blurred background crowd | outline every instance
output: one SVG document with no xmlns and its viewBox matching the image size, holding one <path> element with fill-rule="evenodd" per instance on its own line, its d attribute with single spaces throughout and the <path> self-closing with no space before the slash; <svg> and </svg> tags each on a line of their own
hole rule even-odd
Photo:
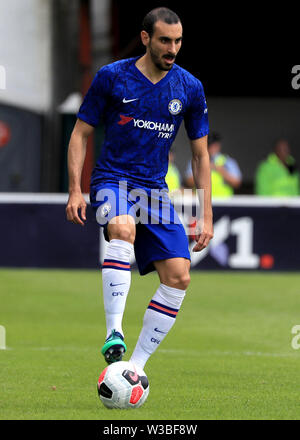
<svg viewBox="0 0 300 440">
<path fill-rule="evenodd" d="M 214 197 L 226 197 L 236 194 L 252 194 L 270 196 L 299 196 L 300 131 L 299 126 L 300 104 L 297 95 L 291 86 L 291 65 L 282 57 L 276 65 L 276 74 L 272 74 L 269 67 L 277 57 L 277 44 L 281 37 L 276 30 L 268 36 L 272 41 L 266 58 L 266 46 L 262 38 L 265 23 L 263 15 L 256 17 L 256 31 L 242 19 L 230 22 L 222 16 L 222 10 L 217 17 L 203 6 L 200 15 L 191 4 L 188 8 L 179 1 L 146 1 L 133 4 L 116 0 L 0 0 L 0 192 L 68 192 L 66 159 L 68 143 L 80 104 L 97 70 L 106 64 L 120 59 L 143 54 L 144 49 L 140 42 L 140 26 L 145 13 L 157 6 L 168 6 L 182 18 L 184 34 L 183 47 L 176 61 L 202 81 L 207 99 L 211 132 L 208 140 Z M 167 181 L 170 191 L 194 187 L 190 163 L 191 157 L 188 139 L 182 126 L 172 148 Z M 89 142 L 82 180 L 83 192 L 89 192 L 89 176 L 99 153 L 105 129 L 100 125 Z M 237 46 L 237 36 L 243 41 L 243 52 Z M 211 38 L 212 22 L 214 26 L 214 38 Z"/>
<path fill-rule="evenodd" d="M 259 163 L 255 171 L 254 180 L 254 194 L 262 196 L 287 197 L 298 196 L 300 189 L 299 170 L 295 159 L 292 155 L 288 140 L 283 138 L 279 138 L 273 142 L 272 149 L 264 160 Z M 217 133 L 213 132 L 208 135 L 208 150 L 210 158 L 212 187 L 212 196 L 220 198 L 233 196 L 235 193 L 239 193 L 242 186 L 243 178 L 242 173 L 237 161 L 222 151 L 222 137 Z M 176 164 L 173 152 L 170 152 L 168 173 L 166 179 L 170 192 L 181 190 L 183 188 L 195 188 L 192 170 L 191 161 L 188 162 L 184 175 L 182 176 Z"/>
</svg>

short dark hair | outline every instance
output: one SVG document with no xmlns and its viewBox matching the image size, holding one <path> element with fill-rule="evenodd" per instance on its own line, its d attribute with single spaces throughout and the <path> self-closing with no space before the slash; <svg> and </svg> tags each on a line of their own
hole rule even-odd
<svg viewBox="0 0 300 440">
<path fill-rule="evenodd" d="M 156 22 L 160 20 L 168 24 L 174 24 L 181 23 L 181 21 L 177 14 L 171 10 L 165 7 L 160 7 L 152 10 L 146 15 L 142 23 L 142 30 L 146 31 L 149 35 L 151 39 L 154 32 L 154 26 Z"/>
<path fill-rule="evenodd" d="M 216 132 L 211 132 L 210 134 L 209 132 L 208 139 L 208 146 L 212 144 L 217 142 L 221 142 L 222 138 L 220 134 Z"/>
</svg>

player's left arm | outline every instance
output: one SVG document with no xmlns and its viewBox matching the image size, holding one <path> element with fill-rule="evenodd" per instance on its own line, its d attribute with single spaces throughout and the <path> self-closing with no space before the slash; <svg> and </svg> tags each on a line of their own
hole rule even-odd
<svg viewBox="0 0 300 440">
<path fill-rule="evenodd" d="M 193 252 L 198 252 L 204 249 L 209 243 L 209 242 L 213 237 L 213 218 L 211 198 L 211 176 L 209 155 L 207 149 L 207 136 L 205 136 L 191 141 L 192 157 L 192 169 L 196 188 L 202 190 L 203 197 L 201 197 L 200 203 L 202 202 L 204 205 L 202 210 L 203 214 L 201 229 L 196 235 L 197 242 L 193 249 Z"/>
</svg>

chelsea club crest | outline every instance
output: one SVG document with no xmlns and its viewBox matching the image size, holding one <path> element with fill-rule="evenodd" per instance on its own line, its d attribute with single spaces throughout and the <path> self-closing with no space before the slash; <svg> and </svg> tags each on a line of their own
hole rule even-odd
<svg viewBox="0 0 300 440">
<path fill-rule="evenodd" d="M 101 217 L 107 217 L 109 213 L 111 210 L 111 204 L 108 202 L 107 202 L 103 205 L 102 205 L 100 209 L 101 209 Z"/>
<path fill-rule="evenodd" d="M 176 115 L 180 113 L 182 109 L 182 102 L 178 99 L 174 99 L 170 101 L 168 107 L 169 111 L 172 115 Z"/>
</svg>

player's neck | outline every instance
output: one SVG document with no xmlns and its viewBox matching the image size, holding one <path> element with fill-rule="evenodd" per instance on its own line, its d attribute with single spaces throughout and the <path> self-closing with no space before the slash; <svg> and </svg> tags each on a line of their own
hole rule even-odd
<svg viewBox="0 0 300 440">
<path fill-rule="evenodd" d="M 168 71 L 164 71 L 160 69 L 158 69 L 152 61 L 150 55 L 146 53 L 145 55 L 138 59 L 135 65 L 140 70 L 142 74 L 154 84 L 158 83 L 161 80 L 167 75 Z"/>
</svg>

